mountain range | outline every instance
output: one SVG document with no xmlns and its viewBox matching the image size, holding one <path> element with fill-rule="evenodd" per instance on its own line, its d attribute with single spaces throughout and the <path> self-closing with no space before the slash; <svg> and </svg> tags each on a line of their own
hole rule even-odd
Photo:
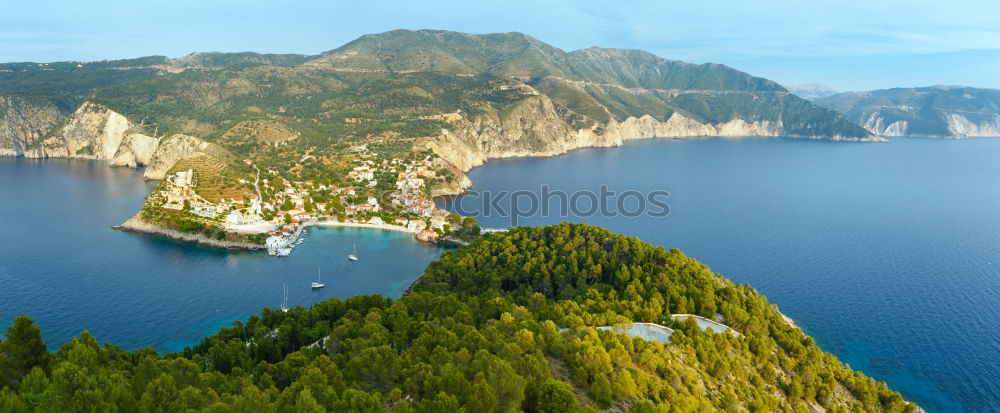
<svg viewBox="0 0 1000 413">
<path fill-rule="evenodd" d="M 0 64 L 0 154 L 10 156 L 116 159 L 122 166 L 150 165 L 160 144 L 179 136 L 192 137 L 237 152 L 260 153 L 258 134 L 289 143 L 289 153 L 315 146 L 322 150 L 376 140 L 420 140 L 463 170 L 497 157 L 557 154 L 577 147 L 618 145 L 627 138 L 730 135 L 754 135 L 861 140 L 873 139 L 873 135 L 836 113 L 798 97 L 776 83 L 717 64 L 692 64 L 667 60 L 639 50 L 592 48 L 567 52 L 520 33 L 474 34 L 424 30 L 399 30 L 366 36 L 319 55 L 268 55 L 252 53 L 197 53 L 175 59 L 159 56 L 100 62 L 18 63 Z M 165 163 L 190 154 L 179 153 L 158 162 Z"/>
</svg>

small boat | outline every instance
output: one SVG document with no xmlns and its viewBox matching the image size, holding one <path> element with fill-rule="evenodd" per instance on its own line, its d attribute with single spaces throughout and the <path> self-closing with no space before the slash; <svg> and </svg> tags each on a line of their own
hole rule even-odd
<svg viewBox="0 0 1000 413">
<path fill-rule="evenodd" d="M 291 248 L 286 247 L 278 249 L 275 255 L 280 257 L 284 257 L 289 255 L 292 251 Z"/>
<path fill-rule="evenodd" d="M 353 253 L 348 255 L 348 259 L 352 261 L 358 261 L 358 260 L 356 244 L 355 242 Z"/>
<path fill-rule="evenodd" d="M 287 313 L 289 310 L 287 303 L 288 290 L 287 285 L 286 283 L 284 286 L 283 295 L 283 299 L 282 303 L 280 307 L 280 310 Z"/>
<path fill-rule="evenodd" d="M 318 267 L 317 281 L 311 283 L 311 288 L 313 289 L 317 289 L 325 287 L 325 286 L 326 285 L 321 282 L 321 275 L 320 270 Z"/>
</svg>

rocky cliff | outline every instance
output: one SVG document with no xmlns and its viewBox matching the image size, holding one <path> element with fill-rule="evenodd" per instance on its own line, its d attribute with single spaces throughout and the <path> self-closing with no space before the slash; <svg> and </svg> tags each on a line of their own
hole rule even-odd
<svg viewBox="0 0 1000 413">
<path fill-rule="evenodd" d="M 160 142 L 160 139 L 149 136 L 139 133 L 127 133 L 123 139 L 111 161 L 111 166 L 122 166 L 134 168 L 147 165 L 150 163 Z"/>
<path fill-rule="evenodd" d="M 209 143 L 201 139 L 188 135 L 176 134 L 162 140 L 156 148 L 146 166 L 144 177 L 146 179 L 162 179 L 167 171 L 178 161 L 208 148 Z"/>
<path fill-rule="evenodd" d="M 893 120 L 899 118 L 898 114 L 876 111 L 867 115 L 862 125 L 871 132 L 884 136 L 961 137 L 993 137 L 1000 136 L 1000 114 L 992 114 L 986 117 L 980 116 L 971 120 L 968 114 L 944 111 L 937 113 L 935 119 L 899 120 Z M 934 123 L 934 128 L 930 130 L 920 127 L 925 123 Z M 914 118 L 921 115 L 914 114 Z M 913 111 L 919 110 L 913 107 Z"/>
<path fill-rule="evenodd" d="M 103 106 L 88 102 L 84 103 L 71 114 L 64 114 L 51 102 L 30 102 L 20 98 L 0 98 L 0 156 L 23 156 L 33 158 L 58 157 L 107 160 L 112 158 L 119 150 L 126 131 L 135 125 L 125 117 Z"/>
<path fill-rule="evenodd" d="M 571 126 L 572 115 L 564 108 L 558 108 L 546 95 L 537 95 L 520 102 L 513 108 L 494 118 L 482 116 L 471 120 L 462 116 L 450 121 L 453 127 L 425 145 L 464 173 L 492 159 L 519 157 L 538 157 L 559 155 L 578 148 L 619 146 L 631 139 L 666 138 L 780 136 L 787 135 L 782 122 L 758 121 L 750 122 L 737 118 L 719 124 L 701 123 L 676 111 L 663 122 L 649 115 L 630 117 L 620 122 L 612 118 L 606 123 L 577 128 Z M 463 174 L 456 184 L 436 189 L 434 195 L 451 195 L 460 193 L 473 184 Z M 866 142 L 885 141 L 875 136 L 861 138 L 838 136 L 799 136 L 805 138 Z"/>
<path fill-rule="evenodd" d="M 177 134 L 164 138 L 151 137 L 138 131 L 134 123 L 122 115 L 104 106 L 89 102 L 85 102 L 71 114 L 63 115 L 52 103 L 34 104 L 22 99 L 0 97 L 0 156 L 23 156 L 33 158 L 50 157 L 109 160 L 111 166 L 137 167 L 147 166 L 144 177 L 148 179 L 162 179 L 164 174 L 179 160 L 206 149 L 210 144 L 203 140 L 189 135 Z"/>
<path fill-rule="evenodd" d="M 1000 90 L 953 86 L 935 86 L 922 88 L 899 88 L 861 92 L 850 92 L 815 100 L 819 104 L 840 112 L 873 133 L 886 136 L 957 137 L 986 136 L 1000 136 Z"/>
<path fill-rule="evenodd" d="M 961 137 L 968 136 L 988 136 L 995 137 L 1000 136 L 1000 113 L 993 113 L 991 117 L 980 118 L 979 120 L 970 119 L 966 115 L 958 113 L 949 113 L 945 115 L 948 128 L 952 135 Z"/>
<path fill-rule="evenodd" d="M 106 160 L 112 158 L 117 151 L 126 131 L 134 125 L 122 115 L 103 106 L 88 102 L 85 102 L 71 115 L 65 125 L 55 132 L 52 138 L 46 140 L 42 149 L 45 156 Z"/>
<path fill-rule="evenodd" d="M 49 131 L 66 117 L 55 105 L 49 102 L 32 102 L 21 98 L 0 96 L 0 156 L 15 157 L 34 152 Z"/>
</svg>

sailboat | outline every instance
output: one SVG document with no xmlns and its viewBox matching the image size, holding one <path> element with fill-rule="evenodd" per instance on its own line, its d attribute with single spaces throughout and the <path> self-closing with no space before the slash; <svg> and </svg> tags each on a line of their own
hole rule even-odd
<svg viewBox="0 0 1000 413">
<path fill-rule="evenodd" d="M 317 289 L 325 287 L 325 286 L 326 285 L 321 282 L 321 275 L 320 270 L 318 267 L 317 281 L 311 283 L 311 288 L 313 289 Z"/>
<path fill-rule="evenodd" d="M 280 310 L 283 312 L 288 312 L 289 310 L 287 303 L 288 290 L 287 285 L 287 284 L 284 285 L 283 296 L 283 301 L 281 305 Z"/>
<path fill-rule="evenodd" d="M 353 253 L 348 255 L 348 259 L 352 261 L 358 261 L 358 260 L 356 244 L 355 242 Z"/>
</svg>

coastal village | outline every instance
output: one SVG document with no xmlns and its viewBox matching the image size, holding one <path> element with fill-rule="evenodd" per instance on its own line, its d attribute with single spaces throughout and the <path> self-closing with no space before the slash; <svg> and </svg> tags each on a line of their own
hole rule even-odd
<svg viewBox="0 0 1000 413">
<path fill-rule="evenodd" d="M 337 186 L 317 183 L 309 180 L 299 182 L 286 180 L 274 169 L 260 170 L 252 159 L 242 160 L 258 172 L 253 184 L 255 195 L 210 201 L 197 194 L 198 178 L 196 170 L 176 171 L 166 177 L 160 188 L 161 208 L 185 212 L 192 218 L 220 227 L 229 233 L 250 234 L 267 234 L 264 245 L 269 255 L 286 257 L 301 241 L 300 236 L 303 230 L 311 226 L 372 228 L 410 233 L 420 241 L 435 242 L 464 228 L 478 235 L 479 229 L 473 218 L 460 216 L 436 207 L 430 196 L 428 185 L 437 175 L 433 168 L 432 155 L 410 160 L 380 158 L 374 152 L 361 148 L 352 162 L 344 184 Z M 391 181 L 381 185 L 379 179 Z M 244 184 L 252 183 L 241 179 Z"/>
</svg>

